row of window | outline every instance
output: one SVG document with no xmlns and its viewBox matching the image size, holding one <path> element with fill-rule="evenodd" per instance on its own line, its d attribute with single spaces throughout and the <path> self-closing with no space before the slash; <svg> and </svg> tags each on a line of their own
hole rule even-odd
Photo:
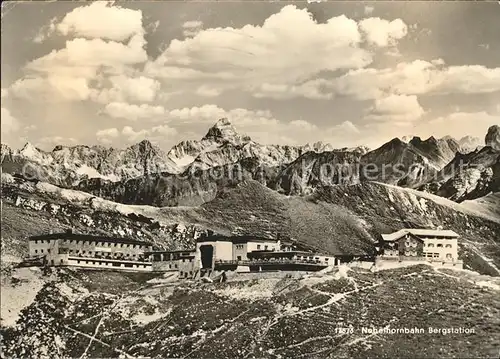
<svg viewBox="0 0 500 359">
<path fill-rule="evenodd" d="M 432 243 L 426 243 L 425 245 L 426 247 L 433 248 L 434 246 L 434 244 Z M 444 244 L 438 243 L 436 246 L 436 247 L 441 248 L 444 246 L 442 245 Z M 449 248 L 453 247 L 452 246 L 451 244 L 447 244 L 443 247 Z"/>
<path fill-rule="evenodd" d="M 124 248 L 122 247 L 129 248 L 142 248 L 147 246 L 136 244 L 128 244 L 113 242 L 100 242 L 96 241 L 74 240 L 62 240 L 61 243 L 64 244 L 74 244 L 79 245 L 81 242 L 82 244 L 87 243 L 93 245 L 104 247 L 118 247 Z M 46 243 L 51 243 L 51 240 L 34 240 L 34 244 L 38 244 L 40 242 L 41 244 Z"/>
<path fill-rule="evenodd" d="M 406 243 L 405 241 L 405 247 L 417 247 L 417 243 L 415 242 L 411 242 L 407 241 Z M 424 243 L 424 247 L 429 247 L 431 248 L 435 246 L 435 244 L 433 243 Z M 453 245 L 448 243 L 444 245 L 444 247 L 449 248 L 453 247 L 451 246 Z M 443 247 L 443 245 L 442 243 L 438 243 L 437 245 L 436 243 L 436 247 Z M 394 243 L 390 243 L 388 244 L 392 247 L 394 247 Z M 396 247 L 397 249 L 397 244 Z"/>
<path fill-rule="evenodd" d="M 34 252 L 36 254 L 40 253 L 42 254 L 44 253 L 44 249 L 40 249 L 40 250 L 35 249 Z M 51 253 L 51 249 L 49 248 L 50 249 L 46 249 L 46 253 L 50 253 L 49 254 Z"/>
<path fill-rule="evenodd" d="M 425 253 L 424 256 L 428 258 L 439 258 L 440 256 L 440 254 L 438 253 Z M 453 257 L 454 256 L 450 253 L 447 253 L 446 256 L 447 259 L 452 259 Z"/>
<path fill-rule="evenodd" d="M 408 247 L 417 247 L 417 243 L 415 242 L 406 241 L 405 246 Z"/>
<path fill-rule="evenodd" d="M 87 254 L 91 256 L 99 255 L 103 256 L 122 257 L 137 257 L 141 255 L 141 254 L 134 253 L 130 254 L 130 253 L 115 252 L 95 251 L 75 250 L 69 250 L 65 253 L 72 254 Z M 60 253 L 64 253 L 64 251 L 60 251 Z"/>
<path fill-rule="evenodd" d="M 110 262 L 93 261 L 81 260 L 76 260 L 77 264 L 98 265 L 110 267 L 131 268 L 147 268 L 148 266 L 149 265 L 143 264 L 124 263 Z"/>
</svg>

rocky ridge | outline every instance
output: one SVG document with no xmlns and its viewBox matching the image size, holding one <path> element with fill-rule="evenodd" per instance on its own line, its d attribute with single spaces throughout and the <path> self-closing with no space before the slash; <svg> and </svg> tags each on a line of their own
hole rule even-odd
<svg viewBox="0 0 500 359">
<path fill-rule="evenodd" d="M 467 154 L 458 153 L 453 160 L 424 184 L 419 189 L 459 202 L 476 199 L 487 195 L 491 193 L 500 192 L 500 151 L 488 146 L 482 148 Z"/>
<path fill-rule="evenodd" d="M 500 151 L 500 126 L 496 125 L 490 127 L 485 137 L 485 141 L 486 145 Z"/>
</svg>

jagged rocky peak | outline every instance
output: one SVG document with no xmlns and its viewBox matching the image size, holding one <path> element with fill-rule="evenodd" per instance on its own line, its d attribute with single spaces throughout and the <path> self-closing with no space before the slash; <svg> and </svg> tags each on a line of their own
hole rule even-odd
<svg viewBox="0 0 500 359">
<path fill-rule="evenodd" d="M 494 125 L 489 128 L 487 133 L 485 137 L 485 141 L 486 145 L 491 147 L 497 150 L 500 150 L 500 126 L 498 125 Z"/>
<path fill-rule="evenodd" d="M 43 156 L 44 152 L 44 151 L 39 149 L 29 142 L 26 142 L 26 143 L 22 148 L 19 153 L 25 157 L 35 159 L 41 156 Z"/>
<path fill-rule="evenodd" d="M 238 133 L 235 128 L 227 118 L 220 118 L 209 130 L 203 139 L 208 140 L 213 140 L 217 142 L 225 142 L 240 143 L 252 141 L 249 136 L 244 136 Z"/>
<path fill-rule="evenodd" d="M 140 142 L 131 146 L 130 149 L 137 152 L 141 154 L 147 153 L 151 151 L 157 152 L 161 152 L 161 150 L 156 146 L 152 144 L 149 140 L 145 139 Z"/>
</svg>

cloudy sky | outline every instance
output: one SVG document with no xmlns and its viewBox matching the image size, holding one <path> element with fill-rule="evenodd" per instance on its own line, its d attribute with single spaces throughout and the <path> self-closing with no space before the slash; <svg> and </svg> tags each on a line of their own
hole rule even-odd
<svg viewBox="0 0 500 359">
<path fill-rule="evenodd" d="M 417 2 L 332 2 L 328 3 L 230 2 L 46 2 L 18 3 L 2 11 L 1 72 L 1 114 L 2 142 L 18 148 L 27 140 L 44 149 L 51 149 L 57 144 L 99 144 L 122 147 L 148 138 L 167 150 L 180 139 L 199 139 L 217 119 L 227 116 L 239 131 L 262 143 L 302 144 L 321 140 L 339 147 L 365 144 L 374 147 L 396 136 L 484 136 L 489 125 L 500 124 L 500 6 L 497 2 Z"/>
</svg>

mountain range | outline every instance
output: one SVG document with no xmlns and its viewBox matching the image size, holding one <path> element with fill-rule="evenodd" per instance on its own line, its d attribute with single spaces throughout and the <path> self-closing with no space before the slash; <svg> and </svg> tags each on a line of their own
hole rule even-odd
<svg viewBox="0 0 500 359">
<path fill-rule="evenodd" d="M 24 166 L 34 176 L 57 185 L 72 186 L 87 178 L 99 178 L 114 182 L 157 173 L 179 174 L 187 170 L 202 170 L 237 162 L 246 158 L 257 158 L 261 164 L 275 166 L 291 162 L 304 153 L 309 151 L 320 152 L 333 150 L 332 145 L 319 142 L 302 146 L 272 145 L 260 145 L 247 136 L 239 135 L 228 119 L 223 118 L 210 128 L 205 136 L 199 140 L 191 140 L 183 141 L 173 147 L 166 153 L 147 140 L 124 149 L 107 148 L 102 146 L 57 146 L 51 151 L 44 151 L 27 142 L 21 150 L 14 150 L 2 143 L 2 169 L 8 173 L 20 173 Z M 351 150 L 365 153 L 368 149 L 363 146 Z"/>
<path fill-rule="evenodd" d="M 339 184 L 356 184 L 363 181 L 375 181 L 428 191 L 458 201 L 477 198 L 498 190 L 498 130 L 493 126 L 488 133 L 486 146 L 478 146 L 480 140 L 468 136 L 458 140 L 448 137 L 422 139 L 418 137 L 403 140 L 396 138 L 371 151 L 366 147 L 345 148 L 335 149 L 332 145 L 319 142 L 302 146 L 272 145 L 262 145 L 237 132 L 228 119 L 224 118 L 217 121 L 200 140 L 183 141 L 174 146 L 166 153 L 146 140 L 124 149 L 107 148 L 102 146 L 57 146 L 50 152 L 41 150 L 28 143 L 20 150 L 13 150 L 2 143 L 2 170 L 7 173 L 18 174 L 67 188 L 75 188 L 118 202 L 132 204 L 147 204 L 159 206 L 196 205 L 213 199 L 218 190 L 227 185 L 250 179 L 255 180 L 283 194 L 306 194 L 318 187 Z M 459 164 L 463 165 L 464 171 L 449 173 Z"/>
</svg>

